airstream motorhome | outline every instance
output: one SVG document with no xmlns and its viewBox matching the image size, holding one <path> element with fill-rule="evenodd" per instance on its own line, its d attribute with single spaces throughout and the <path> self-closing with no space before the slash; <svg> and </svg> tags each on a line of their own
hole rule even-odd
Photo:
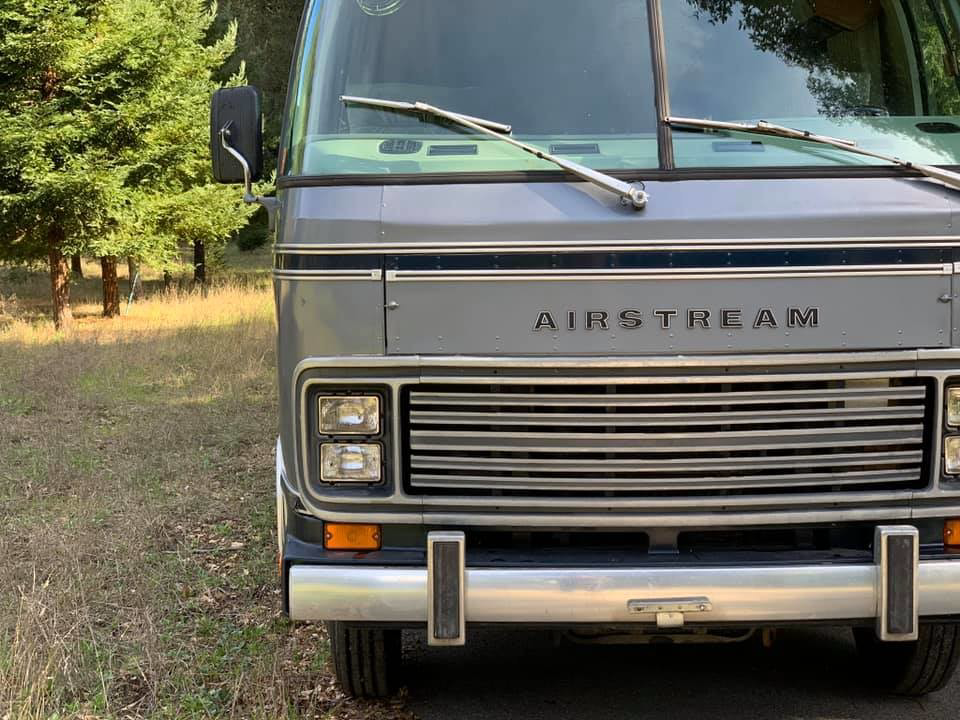
<svg viewBox="0 0 960 720">
<path fill-rule="evenodd" d="M 801 623 L 852 628 L 867 676 L 883 690 L 921 696 L 946 684 L 960 657 L 960 232 L 960 1 L 935 0 L 309 0 L 299 33 L 278 157 L 275 198 L 256 198 L 250 183 L 262 173 L 259 95 L 249 87 L 221 89 L 212 102 L 211 140 L 217 179 L 246 184 L 246 200 L 266 204 L 274 219 L 279 398 L 276 491 L 284 609 L 296 620 L 328 622 L 336 676 L 350 695 L 383 695 L 395 688 L 402 661 L 401 630 L 423 629 L 431 646 L 463 645 L 478 626 L 545 627 L 581 640 L 616 637 L 625 642 L 747 639 Z"/>
</svg>

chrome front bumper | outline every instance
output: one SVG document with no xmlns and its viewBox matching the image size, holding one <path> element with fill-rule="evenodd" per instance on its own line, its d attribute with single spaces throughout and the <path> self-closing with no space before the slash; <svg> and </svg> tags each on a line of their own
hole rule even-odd
<svg viewBox="0 0 960 720">
<path fill-rule="evenodd" d="M 877 617 L 879 568 L 871 564 L 856 565 L 796 565 L 775 567 L 625 568 L 575 568 L 525 569 L 466 568 L 464 589 L 467 623 L 630 623 L 655 620 L 654 616 L 632 613 L 626 603 L 636 598 L 707 596 L 713 608 L 686 618 L 688 623 L 780 623 L 834 620 L 861 620 Z M 294 620 L 339 620 L 365 622 L 427 623 L 427 568 L 365 567 L 298 565 L 290 568 L 290 617 Z M 920 562 L 919 609 L 920 616 L 960 615 L 960 559 Z"/>
<path fill-rule="evenodd" d="M 463 572 L 463 602 L 465 623 L 657 623 L 657 612 L 635 602 L 660 599 L 701 598 L 710 600 L 705 610 L 683 614 L 686 625 L 740 623 L 770 625 L 814 621 L 861 621 L 880 617 L 883 597 L 881 564 L 708 567 L 581 568 L 465 568 Z M 431 600 L 427 568 L 300 565 L 289 569 L 289 611 L 292 619 L 426 624 Z M 960 558 L 919 562 L 917 574 L 917 609 L 919 617 L 960 616 Z"/>
</svg>

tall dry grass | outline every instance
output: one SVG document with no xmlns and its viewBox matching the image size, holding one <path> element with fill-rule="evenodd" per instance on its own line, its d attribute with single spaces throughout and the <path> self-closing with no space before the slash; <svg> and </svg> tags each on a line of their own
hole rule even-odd
<svg viewBox="0 0 960 720">
<path fill-rule="evenodd" d="M 58 332 L 36 311 L 44 299 L 28 295 L 30 283 L 45 289 L 42 278 L 5 286 L 0 279 L 0 425 L 0 718 L 255 717 L 365 717 L 378 713 L 375 707 L 348 703 L 335 691 L 326 664 L 325 640 L 317 627 L 291 627 L 281 616 L 275 570 L 272 467 L 276 429 L 273 301 L 268 282 L 254 279 L 203 290 L 154 291 L 114 321 L 97 318 L 96 296 L 76 302 L 78 321 L 69 332 Z"/>
<path fill-rule="evenodd" d="M 134 305 L 119 319 L 104 322 L 79 304 L 78 323 L 66 334 L 30 314 L 7 321 L 0 333 L 0 499 L 6 523 L 0 538 L 0 594 L 0 705 L 11 719 L 90 712 L 112 715 L 135 701 L 155 706 L 163 694 L 163 649 L 156 644 L 168 610 L 180 605 L 168 586 L 178 583 L 176 555 L 163 555 L 179 546 L 183 534 L 204 526 L 206 511 L 237 514 L 230 497 L 217 497 L 216 488 L 233 475 L 240 495 L 262 494 L 269 483 L 270 454 L 274 432 L 272 415 L 273 319 L 270 293 L 264 290 L 226 286 L 212 289 L 156 294 Z M 236 441 L 247 437 L 260 457 L 247 457 L 247 477 L 236 477 Z"/>
</svg>

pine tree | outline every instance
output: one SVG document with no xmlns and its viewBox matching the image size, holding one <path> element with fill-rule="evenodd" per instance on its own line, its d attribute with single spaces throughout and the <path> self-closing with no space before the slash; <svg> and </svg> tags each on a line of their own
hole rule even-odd
<svg viewBox="0 0 960 720">
<path fill-rule="evenodd" d="M 24 262 L 46 258 L 49 265 L 55 323 L 59 328 L 70 322 L 69 279 L 64 254 L 80 250 L 81 228 L 93 225 L 97 219 L 97 188 L 87 188 L 84 176 L 89 170 L 76 151 L 90 131 L 75 121 L 76 104 L 66 101 L 64 88 L 75 73 L 78 53 L 89 33 L 89 18 L 96 10 L 96 3 L 71 0 L 6 0 L 0 8 L 0 239 L 0 258 Z"/>
<path fill-rule="evenodd" d="M 0 259 L 35 262 L 45 257 L 50 268 L 55 324 L 60 328 L 69 322 L 69 276 L 65 257 L 77 252 L 101 258 L 104 281 L 104 315 L 119 314 L 119 294 L 115 280 L 118 255 L 164 264 L 174 256 L 180 239 L 168 219 L 200 212 L 210 240 L 223 239 L 245 223 L 250 210 L 239 205 L 237 189 L 210 185 L 207 139 L 209 97 L 216 86 L 213 75 L 234 51 L 235 27 L 231 24 L 223 37 L 209 44 L 206 38 L 217 11 L 202 0 L 4 0 L 0 10 L 0 238 Z M 207 207 L 197 207 L 194 195 L 202 187 Z"/>
<path fill-rule="evenodd" d="M 249 81 L 261 91 L 263 99 L 264 123 L 264 163 L 268 174 L 275 166 L 284 105 L 286 99 L 291 60 L 295 49 L 297 32 L 305 5 L 304 0 L 220 0 L 220 20 L 214 28 L 225 27 L 234 17 L 238 27 L 238 57 L 234 57 L 226 66 L 233 73 L 244 59 L 248 66 Z"/>
</svg>

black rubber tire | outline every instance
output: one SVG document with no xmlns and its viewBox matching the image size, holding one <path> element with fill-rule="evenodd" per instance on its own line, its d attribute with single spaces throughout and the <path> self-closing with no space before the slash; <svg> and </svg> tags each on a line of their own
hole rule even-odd
<svg viewBox="0 0 960 720">
<path fill-rule="evenodd" d="M 359 627 L 342 622 L 327 622 L 327 627 L 335 676 L 343 692 L 352 697 L 385 697 L 393 694 L 398 687 L 402 658 L 400 630 Z"/>
<path fill-rule="evenodd" d="M 960 624 L 922 624 L 919 629 L 919 639 L 915 642 L 881 642 L 872 628 L 855 628 L 854 633 L 859 653 L 866 662 L 867 679 L 887 691 L 906 696 L 919 697 L 943 688 L 952 677 L 960 659 Z"/>
</svg>

